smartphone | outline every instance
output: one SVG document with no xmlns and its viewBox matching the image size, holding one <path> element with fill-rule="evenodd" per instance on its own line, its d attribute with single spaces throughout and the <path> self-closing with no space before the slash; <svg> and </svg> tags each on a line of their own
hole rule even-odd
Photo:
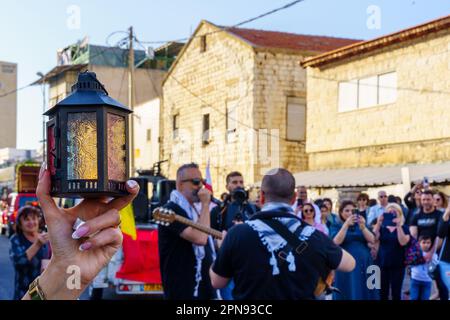
<svg viewBox="0 0 450 320">
<path fill-rule="evenodd" d="M 428 177 L 424 177 L 423 180 L 423 184 L 424 188 L 430 187 L 429 186 L 429 181 Z"/>
<path fill-rule="evenodd" d="M 395 214 L 389 213 L 390 212 L 385 212 L 384 214 L 383 212 L 384 218 L 382 224 L 383 227 L 392 226 L 396 226 L 396 225 L 393 220 L 395 219 Z"/>
<path fill-rule="evenodd" d="M 297 206 L 302 206 L 303 204 L 303 200 L 301 199 L 297 199 Z"/>
</svg>

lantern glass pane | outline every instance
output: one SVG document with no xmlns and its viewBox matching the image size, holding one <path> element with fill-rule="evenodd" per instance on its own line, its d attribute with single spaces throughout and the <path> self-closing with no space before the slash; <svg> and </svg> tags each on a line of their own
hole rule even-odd
<svg viewBox="0 0 450 320">
<path fill-rule="evenodd" d="M 96 112 L 89 112 L 83 113 L 68 113 L 68 120 L 67 143 L 67 151 L 68 155 L 67 164 L 67 172 L 68 180 L 79 180 L 96 179 L 98 178 L 97 169 L 97 129 Z"/>
<path fill-rule="evenodd" d="M 55 127 L 56 126 L 52 125 L 47 127 L 47 160 L 48 168 L 49 170 L 51 175 L 55 175 L 56 171 L 55 164 L 56 166 L 56 153 L 55 132 Z"/>
<path fill-rule="evenodd" d="M 107 130 L 108 138 L 107 142 L 108 156 L 108 179 L 118 181 L 126 181 L 126 153 L 125 146 L 126 142 L 125 127 L 125 118 L 116 114 L 108 113 L 107 116 Z"/>
</svg>

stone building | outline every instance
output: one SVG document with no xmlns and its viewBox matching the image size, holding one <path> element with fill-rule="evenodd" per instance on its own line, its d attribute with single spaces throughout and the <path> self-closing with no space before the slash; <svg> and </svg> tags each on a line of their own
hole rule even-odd
<svg viewBox="0 0 450 320">
<path fill-rule="evenodd" d="M 161 160 L 170 160 L 163 168 L 165 173 L 174 178 L 177 167 L 183 163 L 196 162 L 204 169 L 209 159 L 215 193 L 224 191 L 226 173 L 236 170 L 243 172 L 246 183 L 257 182 L 268 169 L 281 166 L 293 171 L 308 170 L 308 163 L 305 151 L 306 127 L 306 70 L 297 67 L 299 60 L 357 42 L 356 40 L 236 28 L 223 28 L 203 20 L 174 63 L 163 83 L 163 105 L 161 115 Z"/>
<path fill-rule="evenodd" d="M 450 142 L 450 128 L 447 122 L 450 104 L 450 15 L 439 19 L 371 40 L 358 43 L 306 59 L 301 64 L 302 68 L 307 67 L 307 134 L 306 149 L 309 159 L 309 172 L 296 174 L 297 179 L 314 188 L 354 187 L 365 188 L 390 185 L 394 193 L 407 190 L 410 182 L 421 180 L 425 174 L 436 184 L 446 184 L 450 177 Z"/>
<path fill-rule="evenodd" d="M 13 63 L 5 62 L 0 61 L 0 138 L 0 148 L 16 148 L 17 126 L 17 94 L 15 91 L 17 88 L 17 64 Z"/>
</svg>

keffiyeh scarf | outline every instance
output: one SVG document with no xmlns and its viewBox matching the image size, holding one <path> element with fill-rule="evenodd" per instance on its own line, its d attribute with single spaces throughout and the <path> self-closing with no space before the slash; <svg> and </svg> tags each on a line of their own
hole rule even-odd
<svg viewBox="0 0 450 320">
<path fill-rule="evenodd" d="M 192 221 L 197 222 L 199 217 L 199 213 L 187 200 L 178 190 L 171 191 L 170 200 L 182 208 L 186 212 L 188 216 Z M 201 272 L 202 268 L 202 262 L 205 256 L 205 247 L 193 244 L 192 244 L 194 252 L 196 259 L 195 274 L 195 278 L 196 284 L 194 290 L 194 297 L 198 297 L 198 292 L 201 279 L 202 281 L 202 276 Z M 211 248 L 212 256 L 214 262 L 216 255 L 213 240 L 210 235 L 208 238 L 208 244 Z"/>
<path fill-rule="evenodd" d="M 277 276 L 280 272 L 278 265 L 278 260 L 276 259 L 275 252 L 285 247 L 287 244 L 286 240 L 265 223 L 258 219 L 245 221 L 251 228 L 257 232 L 261 241 L 268 251 L 270 255 L 270 260 L 269 262 L 272 267 L 272 274 Z M 288 228 L 293 234 L 302 224 L 297 218 L 282 217 L 284 218 L 275 218 Z M 280 209 L 286 212 L 294 214 L 294 213 L 291 207 L 283 203 L 268 203 L 262 208 L 261 212 L 268 211 L 276 211 Z M 313 226 L 305 225 L 299 237 L 299 240 L 306 241 L 316 229 Z M 286 259 L 289 264 L 288 268 L 290 272 L 296 272 L 295 257 L 291 250 Z"/>
</svg>

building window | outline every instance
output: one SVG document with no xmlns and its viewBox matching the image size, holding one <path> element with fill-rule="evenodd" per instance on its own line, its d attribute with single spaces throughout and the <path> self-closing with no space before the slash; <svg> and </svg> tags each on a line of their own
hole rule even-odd
<svg viewBox="0 0 450 320">
<path fill-rule="evenodd" d="M 146 137 L 147 142 L 151 142 L 151 129 L 147 129 L 146 134 L 147 132 Z"/>
<path fill-rule="evenodd" d="M 227 142 L 233 142 L 236 140 L 237 122 L 237 102 L 235 101 L 231 101 L 233 102 L 228 102 L 227 107 L 227 111 L 226 115 L 227 115 L 226 119 L 227 131 Z"/>
<path fill-rule="evenodd" d="M 365 78 L 359 80 L 358 85 L 358 108 L 365 108 L 377 105 L 377 90 L 378 90 L 377 86 L 378 76 L 369 77 Z"/>
<path fill-rule="evenodd" d="M 395 71 L 388 73 L 339 83 L 338 111 L 342 112 L 371 107 L 379 105 L 394 103 L 397 98 L 397 75 Z"/>
<path fill-rule="evenodd" d="M 397 96 L 397 76 L 396 72 L 392 72 L 380 75 L 379 74 L 378 80 L 379 90 L 378 94 L 379 104 L 387 104 L 396 102 Z"/>
<path fill-rule="evenodd" d="M 205 145 L 209 144 L 210 140 L 210 116 L 209 114 L 205 114 L 203 115 L 202 128 L 202 144 Z"/>
<path fill-rule="evenodd" d="M 292 141 L 304 141 L 306 138 L 306 102 L 304 98 L 288 97 L 287 100 L 286 125 L 286 139 Z"/>
<path fill-rule="evenodd" d="M 178 137 L 179 133 L 179 114 L 177 114 L 173 116 L 172 123 L 173 137 L 174 139 Z"/>
<path fill-rule="evenodd" d="M 200 51 L 201 53 L 206 52 L 207 48 L 207 39 L 206 35 L 204 35 L 200 37 Z"/>
</svg>

